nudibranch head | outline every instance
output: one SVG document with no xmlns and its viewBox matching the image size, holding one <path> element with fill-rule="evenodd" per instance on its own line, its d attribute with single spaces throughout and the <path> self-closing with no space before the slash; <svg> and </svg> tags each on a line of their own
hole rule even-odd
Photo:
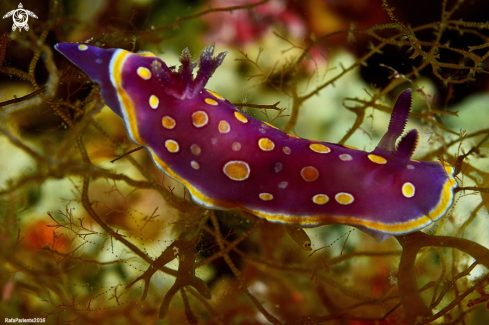
<svg viewBox="0 0 489 325">
<path fill-rule="evenodd" d="M 116 91 L 112 86 L 112 83 L 110 79 L 110 65 L 114 52 L 119 51 L 115 49 L 103 49 L 93 46 L 82 44 L 60 43 L 55 45 L 55 49 L 57 50 L 71 61 L 75 65 L 84 71 L 92 81 L 99 84 L 101 88 L 101 92 L 105 102 L 115 113 L 122 117 L 118 103 Z"/>
<path fill-rule="evenodd" d="M 402 134 L 408 117 L 411 103 L 411 91 L 407 90 L 400 94 L 394 108 L 388 130 L 375 150 L 366 152 L 341 145 L 293 137 L 242 112 L 217 93 L 204 88 L 208 80 L 224 58 L 225 52 L 213 57 L 214 46 L 207 47 L 200 56 L 199 69 L 195 76 L 192 72 L 197 65 L 191 61 L 188 50 L 183 51 L 178 69 L 172 69 L 151 53 L 132 53 L 124 50 L 102 49 L 83 44 L 57 44 L 55 48 L 84 71 L 92 81 L 99 83 L 105 103 L 124 120 L 129 136 L 134 142 L 146 148 L 158 168 L 187 187 L 194 201 L 203 206 L 217 209 L 240 208 L 270 221 L 306 227 L 328 224 L 345 224 L 354 226 L 382 240 L 392 236 L 406 234 L 426 227 L 444 215 L 453 202 L 453 190 L 457 184 L 453 176 L 454 169 L 445 162 L 428 162 L 410 160 L 419 137 L 416 130 L 407 133 L 396 146 L 396 141 Z"/>
</svg>

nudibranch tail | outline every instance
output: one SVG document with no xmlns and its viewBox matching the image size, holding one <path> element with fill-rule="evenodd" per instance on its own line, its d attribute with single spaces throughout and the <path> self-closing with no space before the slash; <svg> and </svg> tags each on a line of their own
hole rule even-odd
<svg viewBox="0 0 489 325">
<path fill-rule="evenodd" d="M 224 209 L 239 208 L 271 221 L 299 227 L 310 227 L 328 224 L 342 224 L 354 226 L 372 235 L 379 240 L 416 231 L 429 225 L 444 215 L 453 202 L 453 190 L 457 185 L 453 175 L 454 169 L 446 163 L 415 161 L 410 160 L 416 146 L 418 135 L 414 129 L 401 139 L 396 149 L 396 141 L 402 134 L 409 114 L 412 90 L 403 91 L 396 102 L 387 132 L 373 152 L 366 152 L 342 145 L 293 137 L 242 112 L 219 94 L 203 87 L 226 56 L 225 52 L 213 57 L 214 45 L 207 47 L 200 56 L 199 69 L 194 79 L 193 69 L 198 65 L 192 61 L 188 50 L 184 50 L 180 58 L 181 66 L 177 69 L 170 68 L 151 53 L 134 54 L 127 51 L 110 49 L 106 50 L 83 44 L 57 44 L 56 48 L 100 85 L 105 103 L 123 119 L 130 139 L 139 145 L 144 146 L 159 169 L 186 186 L 195 202 L 207 208 Z"/>
</svg>

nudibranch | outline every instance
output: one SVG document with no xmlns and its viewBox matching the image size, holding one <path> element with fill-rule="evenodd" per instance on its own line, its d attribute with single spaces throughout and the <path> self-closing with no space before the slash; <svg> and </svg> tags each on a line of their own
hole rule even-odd
<svg viewBox="0 0 489 325">
<path fill-rule="evenodd" d="M 197 64 L 192 62 L 187 48 L 183 51 L 178 69 L 170 68 L 159 58 L 148 52 L 133 53 L 120 49 L 103 49 L 89 45 L 60 43 L 54 47 L 87 74 L 92 81 L 100 84 L 103 100 L 124 122 L 131 140 L 147 149 L 157 168 L 186 186 L 195 202 L 207 208 L 218 209 L 239 208 L 269 221 L 302 227 L 311 227 L 328 224 L 344 224 L 353 226 L 370 234 L 380 241 L 392 236 L 407 234 L 426 227 L 444 215 L 453 202 L 453 191 L 457 184 L 453 176 L 454 169 L 448 163 L 410 160 L 416 146 L 418 135 L 416 130 L 411 130 L 396 144 L 404 129 L 411 105 L 411 90 L 406 90 L 400 94 L 395 104 L 387 132 L 373 152 L 366 152 L 349 146 L 304 139 L 289 135 L 266 123 L 245 114 L 216 92 L 204 88 L 208 80 L 223 60 L 226 52 L 213 57 L 214 45 L 204 49 L 200 56 L 198 71 L 194 77 L 193 70 Z"/>
</svg>

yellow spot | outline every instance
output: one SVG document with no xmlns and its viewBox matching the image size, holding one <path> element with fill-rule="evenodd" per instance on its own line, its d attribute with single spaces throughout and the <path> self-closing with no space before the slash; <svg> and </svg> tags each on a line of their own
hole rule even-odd
<svg viewBox="0 0 489 325">
<path fill-rule="evenodd" d="M 318 194 L 314 196 L 313 195 L 312 201 L 317 204 L 319 205 L 323 205 L 327 203 L 329 201 L 329 197 L 327 195 L 323 194 Z"/>
<path fill-rule="evenodd" d="M 309 147 L 312 151 L 319 153 L 328 153 L 332 150 L 330 148 L 322 144 L 314 143 L 312 144 L 310 144 Z"/>
<path fill-rule="evenodd" d="M 343 205 L 347 205 L 351 204 L 354 200 L 354 198 L 351 194 L 343 192 L 342 192 L 335 194 L 335 199 L 338 203 Z"/>
<path fill-rule="evenodd" d="M 283 147 L 283 152 L 288 155 L 290 155 L 291 151 L 292 150 L 288 147 L 287 146 Z"/>
<path fill-rule="evenodd" d="M 196 127 L 200 128 L 208 124 L 208 120 L 209 121 L 207 113 L 203 111 L 197 111 L 192 114 L 193 125 Z"/>
<path fill-rule="evenodd" d="M 380 164 L 384 164 L 388 161 L 386 159 L 380 156 L 372 154 L 369 154 L 368 156 L 369 160 L 370 160 L 375 163 Z"/>
<path fill-rule="evenodd" d="M 351 161 L 353 159 L 351 155 L 347 154 L 343 154 L 339 155 L 339 158 L 343 161 Z"/>
<path fill-rule="evenodd" d="M 239 151 L 241 148 L 241 144 L 238 142 L 233 142 L 232 146 L 232 150 L 235 151 Z"/>
<path fill-rule="evenodd" d="M 221 95 L 211 90 L 207 90 L 208 92 L 214 96 L 219 99 L 224 99 Z"/>
<path fill-rule="evenodd" d="M 246 180 L 250 175 L 250 168 L 248 164 L 243 161 L 239 161 L 235 160 L 237 161 L 230 161 L 225 164 L 223 168 L 223 170 L 224 174 L 230 178 L 231 180 L 240 181 Z"/>
<path fill-rule="evenodd" d="M 261 150 L 265 151 L 269 151 L 273 150 L 275 146 L 274 142 L 267 138 L 261 138 L 260 140 L 259 138 L 258 144 Z"/>
<path fill-rule="evenodd" d="M 238 112 L 234 112 L 235 117 L 241 122 L 244 123 L 248 123 L 248 120 L 242 113 Z"/>
<path fill-rule="evenodd" d="M 205 102 L 210 105 L 217 106 L 218 104 L 219 103 L 215 100 L 211 98 L 205 98 Z"/>
<path fill-rule="evenodd" d="M 196 144 L 192 144 L 190 147 L 190 149 L 192 153 L 193 154 L 198 156 L 199 154 L 200 156 L 201 150 L 200 146 Z"/>
<path fill-rule="evenodd" d="M 301 175 L 304 180 L 308 182 L 312 182 L 316 180 L 319 176 L 319 172 L 318 171 L 315 167 L 309 166 L 305 167 L 301 170 Z"/>
<path fill-rule="evenodd" d="M 148 68 L 144 67 L 140 67 L 137 69 L 137 73 L 142 79 L 147 80 L 149 80 L 151 77 L 151 72 Z"/>
<path fill-rule="evenodd" d="M 356 147 L 347 145 L 343 145 L 343 147 L 348 148 L 354 150 L 361 150 Z"/>
<path fill-rule="evenodd" d="M 87 47 L 89 46 L 82 44 L 78 46 L 78 49 L 81 51 L 85 51 L 89 48 Z"/>
<path fill-rule="evenodd" d="M 195 161 L 191 161 L 191 163 L 190 163 L 192 168 L 195 168 L 193 169 L 198 170 L 200 167 L 199 163 L 198 163 Z"/>
<path fill-rule="evenodd" d="M 230 130 L 230 126 L 228 122 L 224 120 L 221 120 L 219 123 L 218 128 L 220 133 L 228 133 Z"/>
<path fill-rule="evenodd" d="M 269 201 L 273 199 L 273 195 L 269 193 L 260 193 L 259 195 L 260 199 L 264 200 L 265 201 Z"/>
<path fill-rule="evenodd" d="M 164 128 L 169 129 L 173 129 L 176 125 L 176 123 L 174 119 L 168 116 L 164 116 L 162 119 L 162 124 Z"/>
<path fill-rule="evenodd" d="M 169 152 L 174 153 L 178 152 L 179 150 L 179 146 L 177 142 L 173 140 L 166 140 L 165 142 L 165 146 Z"/>
<path fill-rule="evenodd" d="M 159 104 L 159 100 L 157 96 L 153 95 L 151 95 L 149 101 L 150 106 L 152 109 L 156 109 L 157 108 Z"/>
<path fill-rule="evenodd" d="M 402 193 L 406 198 L 410 198 L 414 196 L 415 194 L 415 187 L 412 183 L 408 182 L 407 182 L 403 184 L 402 189 Z"/>
</svg>

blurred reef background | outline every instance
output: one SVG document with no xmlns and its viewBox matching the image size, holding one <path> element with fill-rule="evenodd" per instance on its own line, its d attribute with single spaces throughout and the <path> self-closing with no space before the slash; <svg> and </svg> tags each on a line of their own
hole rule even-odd
<svg viewBox="0 0 489 325">
<path fill-rule="evenodd" d="M 28 19 L 29 30 L 12 31 L 12 16 L 0 20 L 0 262 L 0 315 L 4 318 L 45 318 L 47 324 L 386 324 L 489 324 L 489 43 L 488 2 L 484 0 L 301 0 L 213 0 L 199 1 L 113 0 L 85 1 L 25 0 L 22 7 L 38 15 Z M 402 89 L 413 88 L 413 106 L 407 129 L 418 128 L 421 138 L 414 159 L 446 161 L 456 168 L 458 187 L 454 204 L 443 219 L 421 232 L 377 243 L 369 236 L 348 226 L 333 225 L 296 231 L 299 235 L 240 211 L 212 211 L 193 204 L 185 188 L 156 169 L 146 151 L 141 150 L 110 162 L 137 147 L 128 139 L 122 121 L 104 105 L 97 86 L 52 48 L 57 42 L 79 42 L 101 47 L 153 52 L 171 66 L 178 66 L 180 53 L 187 46 L 196 61 L 201 49 L 215 42 L 217 52 L 228 51 L 228 56 L 207 85 L 249 114 L 299 137 L 349 145 L 372 151 L 387 128 L 393 102 Z M 0 16 L 18 8 L 18 1 L 0 0 Z M 313 251 L 303 250 L 310 239 Z"/>
</svg>

